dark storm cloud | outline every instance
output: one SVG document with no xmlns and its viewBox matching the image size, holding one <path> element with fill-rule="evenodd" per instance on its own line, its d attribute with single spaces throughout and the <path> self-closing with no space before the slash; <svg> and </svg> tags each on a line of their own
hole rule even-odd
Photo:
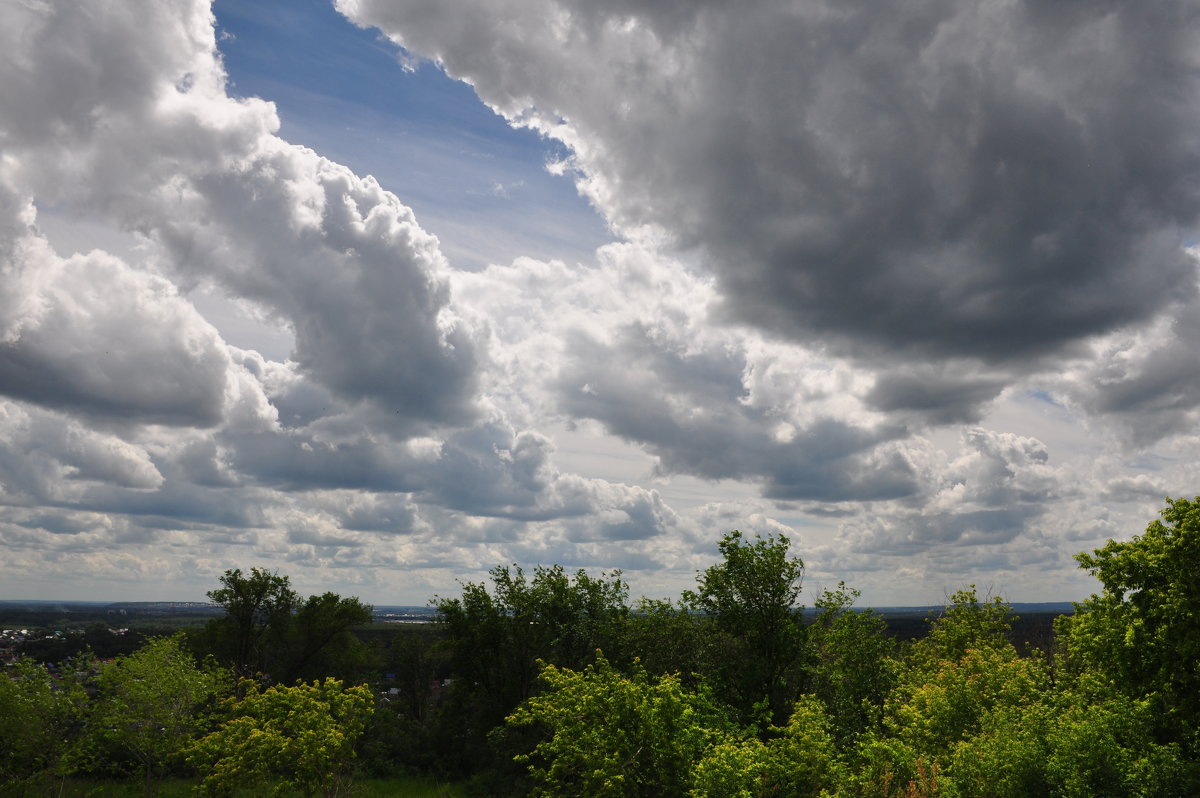
<svg viewBox="0 0 1200 798">
<path fill-rule="evenodd" d="M 864 398 L 868 405 L 878 410 L 889 413 L 907 413 L 930 424 L 937 425 L 978 422 L 985 405 L 999 395 L 1006 383 L 1004 379 L 993 377 L 972 375 L 969 371 L 958 373 L 951 367 L 918 366 L 878 373 L 874 386 Z"/>
<path fill-rule="evenodd" d="M 995 3 L 928 0 L 901 3 L 835 2 L 671 5 L 666 12 L 620 1 L 542 0 L 522 4 L 341 1 L 339 7 L 358 23 L 379 26 L 412 52 L 433 57 L 511 119 L 562 138 L 575 149 L 582 187 L 619 229 L 658 224 L 681 246 L 698 246 L 722 281 L 728 315 L 804 341 L 814 336 L 857 352 L 891 351 L 905 358 L 967 356 L 1000 362 L 1053 353 L 1073 341 L 1154 315 L 1167 294 L 1192 294 L 1194 268 L 1179 247 L 1200 213 L 1200 72 L 1196 67 L 1200 9 L 1192 2 Z"/>
</svg>

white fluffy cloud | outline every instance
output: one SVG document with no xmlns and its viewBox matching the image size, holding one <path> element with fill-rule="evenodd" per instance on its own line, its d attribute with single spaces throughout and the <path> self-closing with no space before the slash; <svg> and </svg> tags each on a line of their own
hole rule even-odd
<svg viewBox="0 0 1200 798">
<path fill-rule="evenodd" d="M 227 97 L 207 5 L 194 2 L 187 11 L 156 6 L 144 15 L 102 4 L 80 9 L 36 6 L 16 15 L 23 21 L 8 58 L 16 87 L 11 99 L 35 107 L 3 114 L 14 122 L 6 132 L 6 181 L 18 191 L 100 215 L 147 237 L 149 259 L 164 273 L 187 284 L 211 282 L 280 316 L 295 332 L 294 360 L 331 390 L 357 401 L 371 401 L 399 416 L 398 421 L 461 421 L 471 417 L 477 352 L 472 338 L 448 309 L 443 260 L 435 240 L 417 225 L 411 211 L 376 183 L 273 135 L 279 124 L 272 106 L 260 100 L 236 101 Z M 33 86 L 49 90 L 49 101 L 33 103 Z"/>
<path fill-rule="evenodd" d="M 134 269 L 120 259 L 97 251 L 60 260 L 30 224 L 10 240 L 13 250 L 4 267 L 6 306 L 0 317 L 0 393 L 40 405 L 102 419 L 203 427 L 217 424 L 226 413 L 231 384 L 240 380 L 218 332 L 165 279 Z M 33 217 L 32 209 L 26 209 L 21 216 Z"/>
</svg>

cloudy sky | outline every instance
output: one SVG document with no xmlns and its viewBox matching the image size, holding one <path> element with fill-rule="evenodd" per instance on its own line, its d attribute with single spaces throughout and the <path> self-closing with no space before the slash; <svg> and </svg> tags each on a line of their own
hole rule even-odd
<svg viewBox="0 0 1200 798">
<path fill-rule="evenodd" d="M 870 604 L 934 604 L 965 583 L 1020 601 L 1079 599 L 1096 588 L 1071 555 L 1143 529 L 1167 497 L 1200 493 L 1200 298 L 1196 246 L 1200 238 L 1200 12 L 1194 2 L 850 1 L 386 0 L 216 0 L 0 0 L 0 598 L 199 600 L 227 567 L 276 567 L 305 592 L 333 590 L 379 603 L 423 603 L 504 562 L 622 570 L 636 595 L 674 596 L 715 558 L 724 531 L 788 535 L 807 565 L 807 595 L 845 579 Z"/>
</svg>

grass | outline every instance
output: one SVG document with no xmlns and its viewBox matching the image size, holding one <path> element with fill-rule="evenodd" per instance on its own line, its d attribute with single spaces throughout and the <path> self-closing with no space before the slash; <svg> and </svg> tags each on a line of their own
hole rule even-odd
<svg viewBox="0 0 1200 798">
<path fill-rule="evenodd" d="M 363 779 L 355 781 L 354 798 L 465 798 L 466 794 L 463 785 L 436 781 L 431 779 L 413 778 Z"/>
<path fill-rule="evenodd" d="M 466 793 L 461 784 L 448 783 L 420 777 L 391 777 L 387 778 L 361 778 L 355 780 L 349 798 L 466 798 Z M 69 779 L 61 792 L 62 798 L 137 798 L 144 795 L 141 780 L 119 781 L 108 781 Z M 168 779 L 160 784 L 159 798 L 189 798 L 196 783 L 193 779 Z M 15 795 L 36 795 L 59 796 L 57 782 L 53 787 L 45 790 L 36 789 L 32 792 L 23 791 L 10 793 L 0 784 L 0 796 Z M 266 792 L 243 791 L 245 797 Z"/>
</svg>

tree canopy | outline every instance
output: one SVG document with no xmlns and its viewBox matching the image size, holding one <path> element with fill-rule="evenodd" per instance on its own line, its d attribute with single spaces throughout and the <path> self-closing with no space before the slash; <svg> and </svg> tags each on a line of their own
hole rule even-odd
<svg viewBox="0 0 1200 798">
<path fill-rule="evenodd" d="M 1079 664 L 1099 670 L 1119 689 L 1131 697 L 1148 699 L 1154 704 L 1162 738 L 1186 743 L 1193 752 L 1200 750 L 1200 632 L 1200 496 L 1193 499 L 1168 499 L 1160 517 L 1149 524 L 1143 534 L 1126 541 L 1109 541 L 1104 547 L 1077 555 L 1078 562 L 1101 581 L 1104 590 L 1078 606 L 1075 616 L 1061 625 L 1068 648 Z"/>
<path fill-rule="evenodd" d="M 569 573 L 560 566 L 498 566 L 487 583 L 464 583 L 460 597 L 436 599 L 440 622 L 419 628 L 370 624 L 370 607 L 329 592 L 300 599 L 285 576 L 261 569 L 227 571 L 210 596 L 227 611 L 198 635 L 157 638 L 107 664 L 87 660 L 50 666 L 19 660 L 0 679 L 0 794 L 53 794 L 76 772 L 95 777 L 140 772 L 148 794 L 164 773 L 194 778 L 199 794 L 343 794 L 357 766 L 392 775 L 408 768 L 474 778 L 476 793 L 492 795 L 886 798 L 989 798 L 1062 797 L 1189 798 L 1200 793 L 1200 500 L 1173 499 L 1143 534 L 1079 555 L 1080 565 L 1099 580 L 1102 589 L 1057 623 L 1054 646 L 1017 648 L 1012 609 L 1000 596 L 981 600 L 973 586 L 955 591 L 918 640 L 896 640 L 894 620 L 853 606 L 859 594 L 843 584 L 816 597 L 811 615 L 799 606 L 804 568 L 785 537 L 726 534 L 718 544 L 721 560 L 696 573 L 696 586 L 677 601 L 641 599 L 631 610 L 621 574 Z M 209 654 L 228 662 L 230 670 L 216 669 Z"/>
</svg>

